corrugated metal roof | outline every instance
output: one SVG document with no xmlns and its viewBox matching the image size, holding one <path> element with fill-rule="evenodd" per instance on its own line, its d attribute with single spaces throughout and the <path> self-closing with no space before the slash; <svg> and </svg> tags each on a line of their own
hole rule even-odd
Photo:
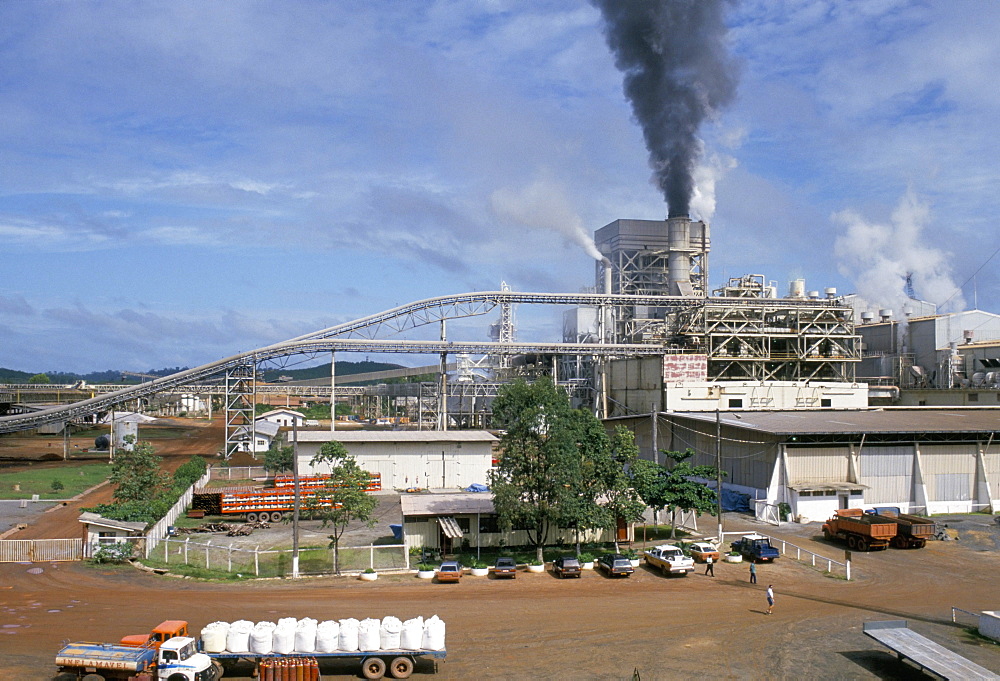
<svg viewBox="0 0 1000 681">
<path fill-rule="evenodd" d="M 778 435 L 796 434 L 851 433 L 934 433 L 991 432 L 1000 431 L 1000 408 L 911 408 L 837 411 L 823 410 L 740 412 L 722 412 L 720 419 L 724 425 Z M 715 423 L 715 412 L 686 412 L 675 414 L 676 416 Z"/>
<path fill-rule="evenodd" d="M 491 442 L 499 439 L 488 431 L 472 431 L 468 430 L 454 431 L 329 431 L 307 431 L 299 430 L 298 435 L 299 442 L 327 442 L 334 440 L 341 442 Z"/>
<path fill-rule="evenodd" d="M 464 534 L 454 517 L 448 516 L 444 517 L 438 517 L 437 520 L 439 525 L 442 529 L 447 537 L 454 539 L 462 538 Z"/>
<path fill-rule="evenodd" d="M 493 504 L 492 495 L 488 493 L 448 493 L 442 494 L 429 493 L 425 494 L 404 494 L 400 496 L 402 516 L 446 516 L 458 514 L 491 514 L 495 512 Z"/>
</svg>

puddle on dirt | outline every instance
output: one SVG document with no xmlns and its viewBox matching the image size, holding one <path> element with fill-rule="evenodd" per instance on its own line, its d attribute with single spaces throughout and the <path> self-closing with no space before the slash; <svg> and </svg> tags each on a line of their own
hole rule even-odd
<svg viewBox="0 0 1000 681">
<path fill-rule="evenodd" d="M 46 611 L 49 613 L 58 613 L 62 611 L 59 609 L 50 609 Z"/>
<path fill-rule="evenodd" d="M 36 575 L 38 574 L 42 574 L 44 571 L 44 569 L 39 567 L 34 567 L 27 570 L 27 573 Z"/>
</svg>

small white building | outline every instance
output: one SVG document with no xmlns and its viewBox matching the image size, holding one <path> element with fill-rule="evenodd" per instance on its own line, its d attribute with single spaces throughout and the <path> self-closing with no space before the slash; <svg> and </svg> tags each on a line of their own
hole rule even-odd
<svg viewBox="0 0 1000 681">
<path fill-rule="evenodd" d="M 400 498 L 402 511 L 404 540 L 407 547 L 424 547 L 437 549 L 446 554 L 459 552 L 467 541 L 469 551 L 479 547 L 501 546 L 501 539 L 504 546 L 523 546 L 528 544 L 528 533 L 523 530 L 503 531 L 499 524 L 490 492 L 464 492 L 456 493 L 403 494 Z M 581 532 L 581 542 L 614 542 L 615 530 L 597 530 Z M 569 545 L 576 541 L 574 530 L 553 530 L 547 539 L 546 544 L 555 544 L 561 541 Z M 619 535 L 619 541 L 632 541 L 632 526 L 624 526 L 625 531 Z"/>
<path fill-rule="evenodd" d="M 92 512 L 82 512 L 78 520 L 83 526 L 83 537 L 87 550 L 87 555 L 92 555 L 102 545 L 130 541 L 136 545 L 135 551 L 137 555 L 141 550 L 146 523 L 138 522 L 131 522 L 108 519 Z"/>
<path fill-rule="evenodd" d="M 255 419 L 258 423 L 262 421 L 266 421 L 275 424 L 280 427 L 292 428 L 294 426 L 301 427 L 305 426 L 306 418 L 302 413 L 294 410 L 284 408 L 269 411 L 262 414 Z"/>
<path fill-rule="evenodd" d="M 364 470 L 380 474 L 383 489 L 425 488 L 430 489 L 463 489 L 474 483 L 487 483 L 493 460 L 493 450 L 498 438 L 487 431 L 302 431 L 298 432 L 299 471 L 303 474 L 329 474 L 329 466 L 313 467 L 310 462 L 325 442 L 340 441 Z"/>
<path fill-rule="evenodd" d="M 237 429 L 235 434 L 240 443 L 240 451 L 256 453 L 265 452 L 269 450 L 277 437 L 281 427 L 271 421 L 256 420 L 254 426 L 254 431 L 251 439 L 250 429 L 245 425 Z"/>
</svg>

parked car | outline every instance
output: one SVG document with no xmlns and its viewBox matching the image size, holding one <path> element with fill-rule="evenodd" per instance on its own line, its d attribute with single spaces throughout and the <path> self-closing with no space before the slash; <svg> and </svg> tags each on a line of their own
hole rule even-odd
<svg viewBox="0 0 1000 681">
<path fill-rule="evenodd" d="M 627 577 L 634 572 L 630 559 L 621 554 L 613 554 L 605 554 L 600 557 L 597 562 L 597 567 L 607 572 L 609 576 L 623 576 Z"/>
<path fill-rule="evenodd" d="M 493 573 L 496 578 L 516 578 L 517 569 L 516 562 L 513 558 L 507 557 L 499 557 L 496 561 L 495 565 L 493 569 Z"/>
<path fill-rule="evenodd" d="M 713 562 L 718 563 L 720 559 L 720 554 L 717 548 L 712 544 L 708 542 L 693 542 L 688 548 L 691 556 L 695 562 L 704 563 L 708 557 L 712 558 Z"/>
<path fill-rule="evenodd" d="M 553 572 L 557 577 L 562 578 L 569 576 L 582 577 L 582 568 L 578 559 L 574 556 L 565 556 L 556 559 L 553 563 Z"/>
<path fill-rule="evenodd" d="M 743 555 L 744 558 L 757 562 L 763 562 L 772 561 L 779 557 L 780 554 L 776 548 L 772 547 L 768 538 L 758 534 L 750 534 L 742 537 L 731 544 L 732 550 Z"/>
<path fill-rule="evenodd" d="M 450 582 L 459 582 L 462 574 L 462 566 L 456 561 L 446 561 L 441 563 L 437 571 L 437 580 L 439 583 Z"/>
</svg>

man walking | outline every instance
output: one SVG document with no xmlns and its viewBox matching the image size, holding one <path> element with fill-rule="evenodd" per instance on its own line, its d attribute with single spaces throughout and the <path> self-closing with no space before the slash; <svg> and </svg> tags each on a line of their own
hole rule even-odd
<svg viewBox="0 0 1000 681">
<path fill-rule="evenodd" d="M 750 577 L 749 578 L 751 584 L 757 584 L 757 576 L 756 567 L 755 563 L 751 560 L 749 568 Z"/>
<path fill-rule="evenodd" d="M 712 556 L 706 556 L 706 566 L 705 575 L 709 575 L 714 577 L 714 565 Z"/>
<path fill-rule="evenodd" d="M 771 584 L 767 588 L 766 595 L 768 604 L 768 608 L 766 612 L 767 616 L 773 613 L 772 612 L 774 601 L 774 594 L 773 589 Z"/>
</svg>

